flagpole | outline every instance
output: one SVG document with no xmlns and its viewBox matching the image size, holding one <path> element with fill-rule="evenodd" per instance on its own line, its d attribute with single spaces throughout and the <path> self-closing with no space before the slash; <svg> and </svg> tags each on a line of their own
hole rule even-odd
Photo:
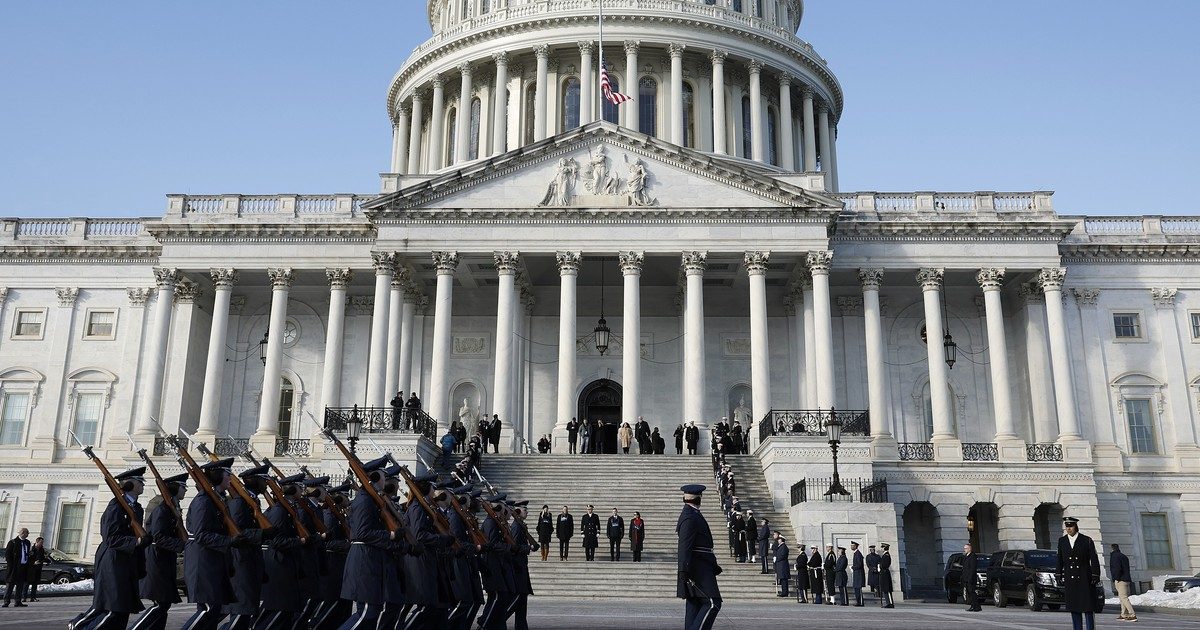
<svg viewBox="0 0 1200 630">
<path fill-rule="evenodd" d="M 596 83 L 593 87 L 597 96 L 597 100 L 593 105 L 597 108 L 596 115 L 596 120 L 603 120 L 603 109 L 604 97 L 603 92 L 600 88 L 600 83 L 603 70 L 603 0 L 598 0 L 598 19 L 599 41 L 597 59 L 598 57 L 598 67 L 595 79 Z"/>
</svg>

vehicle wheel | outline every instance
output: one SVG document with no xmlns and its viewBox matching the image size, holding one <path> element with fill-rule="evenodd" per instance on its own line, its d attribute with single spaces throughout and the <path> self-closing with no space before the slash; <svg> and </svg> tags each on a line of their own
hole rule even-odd
<svg viewBox="0 0 1200 630">
<path fill-rule="evenodd" d="M 1043 604 L 1037 599 L 1035 586 L 1031 584 L 1026 587 L 1026 605 L 1031 611 L 1040 612 L 1043 608 Z"/>
<path fill-rule="evenodd" d="M 71 579 L 69 574 L 63 573 L 55 575 L 51 582 L 57 585 L 63 585 L 71 583 Z"/>
<path fill-rule="evenodd" d="M 1007 601 L 999 584 L 995 584 L 993 587 L 993 597 L 996 607 L 1002 608 L 1007 606 Z"/>
<path fill-rule="evenodd" d="M 1048 604 L 1047 603 L 1046 608 L 1051 611 L 1055 611 L 1059 610 L 1060 606 L 1059 604 Z"/>
</svg>

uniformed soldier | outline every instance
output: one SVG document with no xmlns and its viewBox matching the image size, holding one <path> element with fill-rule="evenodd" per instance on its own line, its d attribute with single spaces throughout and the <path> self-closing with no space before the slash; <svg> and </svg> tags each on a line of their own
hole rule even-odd
<svg viewBox="0 0 1200 630">
<path fill-rule="evenodd" d="M 186 494 L 187 473 L 163 479 L 171 496 L 162 497 L 162 501 L 152 512 L 146 524 L 146 530 L 151 542 L 146 551 L 146 572 L 139 584 L 139 596 L 153 602 L 132 626 L 132 630 L 165 630 L 167 615 L 172 604 L 181 602 L 177 586 L 177 562 L 179 554 L 183 553 L 188 538 L 180 536 L 180 524 L 175 512 Z"/>
<path fill-rule="evenodd" d="M 879 560 L 879 599 L 881 607 L 886 608 L 894 608 L 894 604 L 892 599 L 893 585 L 892 576 L 890 570 L 892 559 L 890 555 L 890 545 L 886 543 L 881 543 L 880 547 L 883 552 Z"/>
<path fill-rule="evenodd" d="M 847 572 L 848 566 L 848 561 L 846 557 L 846 548 L 842 547 L 838 547 L 835 562 L 835 585 L 841 600 L 840 606 L 848 606 L 848 593 L 847 589 L 848 583 L 848 576 Z"/>
<path fill-rule="evenodd" d="M 229 487 L 233 458 L 228 458 L 201 465 L 200 470 L 217 495 L 215 499 L 206 492 L 199 492 L 189 505 L 186 517 L 188 531 L 191 539 L 184 552 L 184 568 L 188 597 L 197 607 L 196 612 L 182 625 L 185 630 L 214 630 L 223 616 L 222 606 L 235 600 L 230 578 L 230 548 L 257 550 L 261 537 L 257 531 L 242 531 L 237 537 L 231 536 L 215 500 L 222 500 Z"/>
<path fill-rule="evenodd" d="M 1101 570 L 1097 553 L 1093 539 L 1086 535 L 1079 533 L 1078 518 L 1068 516 L 1063 519 L 1064 534 L 1058 541 L 1058 549 L 1057 576 L 1063 588 L 1064 608 L 1071 613 L 1074 630 L 1094 630 L 1094 614 L 1102 610 L 1104 602 L 1102 594 L 1098 593 L 1096 588 L 1101 579 Z"/>
<path fill-rule="evenodd" d="M 410 496 L 405 512 L 407 528 L 423 548 L 420 554 L 410 555 L 405 558 L 405 575 L 408 582 L 406 592 L 406 603 L 412 606 L 411 612 L 404 625 L 405 629 L 420 630 L 437 628 L 443 624 L 450 607 L 449 594 L 449 578 L 441 559 L 453 542 L 453 536 L 439 533 L 431 517 L 415 496 Z M 417 491 L 425 495 L 431 506 L 446 502 L 444 489 L 433 490 L 432 484 L 436 479 L 436 473 L 427 473 L 413 478 Z"/>
<path fill-rule="evenodd" d="M 509 526 L 510 537 L 516 542 L 512 560 L 514 583 L 513 595 L 506 617 L 514 617 L 514 630 L 528 630 L 527 613 L 529 595 L 533 594 L 528 565 L 528 557 L 531 551 L 537 548 L 536 544 L 531 548 L 528 541 L 524 527 L 514 519 Z M 528 512 L 526 506 L 528 501 L 520 501 L 512 504 L 516 514 L 519 518 L 524 519 Z"/>
<path fill-rule="evenodd" d="M 868 553 L 865 558 L 865 563 L 868 571 L 867 578 L 867 583 L 872 593 L 877 595 L 878 591 L 879 565 L 880 557 L 876 550 L 876 545 L 869 545 L 868 549 Z"/>
<path fill-rule="evenodd" d="M 713 550 L 713 540 L 710 528 L 699 508 L 705 486 L 698 484 L 681 486 L 684 504 L 677 526 L 678 544 L 677 597 L 685 599 L 685 630 L 710 630 L 721 608 L 722 601 L 716 577 L 722 572 Z"/>
<path fill-rule="evenodd" d="M 301 570 L 299 577 L 300 594 L 304 602 L 302 610 L 294 617 L 293 630 L 308 630 L 309 620 L 315 618 L 317 610 L 321 604 L 321 576 L 324 552 L 325 538 L 321 531 L 326 529 L 321 507 L 325 494 L 325 485 L 330 481 L 328 476 L 304 478 L 307 474 L 300 474 L 301 479 L 298 483 L 303 490 L 297 498 L 297 513 L 310 535 L 306 542 L 299 550 Z"/>
<path fill-rule="evenodd" d="M 233 600 L 223 607 L 223 613 L 230 616 L 228 621 L 222 626 L 222 630 L 251 630 L 260 611 L 261 592 L 265 574 L 261 544 L 234 546 L 230 554 L 233 574 L 231 582 L 233 593 Z M 269 472 L 269 466 L 262 465 L 242 471 L 239 475 L 253 505 L 247 502 L 240 494 L 236 494 L 227 501 L 227 507 L 231 518 L 241 531 L 250 536 L 257 535 L 261 538 L 269 536 L 269 532 L 263 532 L 254 516 L 255 508 L 262 510 L 258 497 L 267 491 L 266 476 Z"/>
<path fill-rule="evenodd" d="M 808 570 L 808 579 L 813 597 L 813 604 L 822 604 L 822 597 L 824 593 L 824 581 L 821 556 L 817 547 L 813 545 L 810 549 L 810 553 L 807 564 Z"/>
<path fill-rule="evenodd" d="M 405 544 L 395 548 L 386 558 L 388 570 L 396 579 L 387 581 L 383 586 L 383 609 L 377 625 L 379 630 L 395 630 L 402 628 L 410 610 L 414 607 L 409 591 L 415 587 L 416 578 L 408 566 L 407 561 L 410 556 L 421 555 L 424 551 L 424 545 L 417 540 L 414 544 L 405 539 Z M 399 465 L 393 465 L 382 470 L 383 481 L 380 494 L 392 507 L 397 519 L 407 527 L 407 512 L 399 494 L 401 482 L 399 478 L 401 469 Z"/>
<path fill-rule="evenodd" d="M 852 572 L 852 586 L 854 591 L 855 607 L 864 607 L 862 590 L 866 583 L 866 578 L 864 557 L 859 548 L 859 543 L 855 542 L 851 542 L 851 548 L 853 555 L 851 564 Z"/>
<path fill-rule="evenodd" d="M 807 564 L 808 558 L 805 552 L 805 548 L 803 544 L 798 542 L 795 564 L 797 583 L 797 595 L 799 603 L 807 603 L 807 593 L 810 589 L 810 584 Z"/>
<path fill-rule="evenodd" d="M 139 523 L 144 521 L 144 510 L 136 499 L 144 490 L 144 467 L 137 467 L 114 476 L 124 496 L 110 500 L 102 516 L 100 529 L 101 542 L 96 551 L 93 601 L 91 607 L 68 625 L 70 630 L 94 630 L 125 629 L 130 614 L 144 610 L 138 595 L 138 580 L 144 572 L 144 547 L 150 543 L 151 537 L 135 538 L 129 516 L 118 501 L 124 500 L 132 509 Z"/>
<path fill-rule="evenodd" d="M 834 605 L 837 594 L 836 579 L 836 569 L 837 559 L 836 554 L 832 545 L 827 545 L 822 565 L 824 580 L 824 586 L 827 597 L 825 603 L 828 605 Z"/>
<path fill-rule="evenodd" d="M 399 540 L 386 528 L 378 505 L 366 491 L 357 493 L 350 506 L 351 544 L 343 574 L 341 598 L 355 603 L 355 613 L 341 626 L 342 630 L 377 627 L 385 605 L 385 587 L 402 586 L 395 554 L 408 551 L 408 544 L 403 539 Z M 362 464 L 377 492 L 384 494 L 387 479 L 382 470 L 387 464 L 386 456 Z"/>
<path fill-rule="evenodd" d="M 697 453 L 697 449 L 700 437 L 699 429 L 695 425 L 695 421 L 690 421 L 685 431 L 685 438 L 688 454 L 693 455 Z"/>
<path fill-rule="evenodd" d="M 512 556 L 512 549 L 505 539 L 504 532 L 507 528 L 504 506 L 506 495 L 502 493 L 484 499 L 492 504 L 496 518 L 489 517 L 485 519 L 481 528 L 487 540 L 483 555 L 483 587 L 487 592 L 487 600 L 479 619 L 479 624 L 483 630 L 491 630 L 504 627 L 505 613 L 511 604 L 514 587 L 514 579 L 511 560 Z"/>
<path fill-rule="evenodd" d="M 470 528 L 457 511 L 450 509 L 445 513 L 452 533 L 459 545 L 458 550 L 453 553 L 451 559 L 451 583 L 454 605 L 447 616 L 446 625 L 449 630 L 468 630 L 475 614 L 484 602 L 477 566 L 478 558 L 481 548 L 474 543 L 470 535 Z M 474 512 L 472 494 L 479 495 L 478 489 L 473 491 L 470 484 L 450 489 L 457 496 L 460 503 L 469 514 Z"/>
<path fill-rule="evenodd" d="M 300 586 L 303 577 L 302 548 L 309 541 L 299 536 L 296 525 L 283 501 L 288 501 L 297 512 L 302 493 L 304 474 L 298 474 L 277 480 L 285 495 L 265 512 L 265 516 L 270 522 L 274 533 L 263 552 L 266 579 L 262 589 L 261 609 L 255 624 L 255 630 L 283 630 L 291 627 L 303 608 L 306 597 Z"/>
<path fill-rule="evenodd" d="M 779 587 L 778 597 L 789 597 L 790 573 L 790 551 L 786 543 L 786 539 L 776 531 L 776 545 L 773 554 L 774 569 L 777 583 Z"/>
<path fill-rule="evenodd" d="M 595 550 L 598 546 L 598 535 L 600 527 L 599 519 L 598 515 L 594 513 L 594 505 L 587 505 L 587 512 L 581 517 L 581 526 L 583 537 L 583 547 L 585 551 L 585 557 L 586 561 L 594 561 Z"/>
<path fill-rule="evenodd" d="M 324 548 L 319 587 L 321 603 L 311 620 L 312 630 L 333 630 L 339 627 L 352 613 L 352 603 L 340 597 L 345 566 L 351 543 L 337 515 L 333 510 L 345 510 L 351 503 L 346 493 L 355 488 L 352 482 L 346 482 L 339 486 L 329 489 L 328 493 L 332 501 L 332 508 L 322 506 L 321 512 L 327 533 Z"/>
</svg>

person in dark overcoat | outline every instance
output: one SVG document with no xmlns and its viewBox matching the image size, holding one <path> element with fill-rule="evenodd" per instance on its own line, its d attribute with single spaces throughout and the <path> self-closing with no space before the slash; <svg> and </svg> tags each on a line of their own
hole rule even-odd
<svg viewBox="0 0 1200 630">
<path fill-rule="evenodd" d="M 685 431 L 684 426 L 681 422 L 673 432 L 676 454 L 683 454 L 684 433 Z"/>
<path fill-rule="evenodd" d="M 393 571 L 396 579 L 387 581 L 383 586 L 383 609 L 378 621 L 378 628 L 400 628 L 413 605 L 408 591 L 414 588 L 416 579 L 407 563 L 408 557 L 423 554 L 424 545 L 418 541 L 410 542 L 406 535 L 404 547 L 395 548 L 386 560 L 389 570 Z M 392 465 L 382 471 L 384 482 L 381 495 L 387 502 L 404 531 L 407 531 L 407 506 L 399 492 L 401 484 L 399 465 Z"/>
<path fill-rule="evenodd" d="M 577 418 L 573 417 L 566 425 L 568 441 L 569 454 L 577 454 L 580 424 Z"/>
<path fill-rule="evenodd" d="M 564 505 L 560 513 L 557 517 L 555 527 L 555 535 L 559 542 L 560 561 L 566 561 L 569 555 L 569 542 L 574 534 L 574 522 L 573 515 L 570 514 L 568 506 Z"/>
<path fill-rule="evenodd" d="M 28 594 L 27 601 L 38 601 L 37 592 L 37 588 L 41 582 L 42 576 L 42 570 L 45 564 L 49 561 L 47 552 L 44 546 L 44 538 L 40 536 L 35 539 L 33 546 L 30 549 L 28 568 L 27 590 Z"/>
<path fill-rule="evenodd" d="M 520 523 L 513 519 L 509 526 L 509 533 L 513 540 L 517 543 L 513 550 L 512 565 L 514 578 L 513 583 L 514 589 L 504 622 L 511 616 L 514 620 L 514 630 L 528 630 L 529 626 L 527 620 L 528 597 L 533 594 L 528 565 L 528 557 L 531 551 L 537 548 L 536 544 L 531 548 L 526 538 L 525 531 Z M 523 504 L 528 502 L 522 501 L 511 505 L 519 518 L 524 519 L 527 514 L 527 509 Z"/>
<path fill-rule="evenodd" d="M 476 613 L 484 604 L 484 598 L 478 570 L 480 547 L 476 545 L 471 536 L 469 527 L 456 510 L 451 509 L 446 512 L 451 534 L 458 543 L 459 547 L 449 555 L 451 567 L 451 590 L 453 598 L 453 605 L 446 618 L 446 627 L 452 630 L 469 630 Z M 472 494 L 476 497 L 480 496 L 480 491 L 472 489 L 469 484 L 449 490 L 458 497 L 458 501 L 469 515 L 477 511 Z"/>
<path fill-rule="evenodd" d="M 498 454 L 499 445 L 501 437 L 502 424 L 497 414 L 493 414 L 490 426 L 489 437 L 494 451 Z"/>
<path fill-rule="evenodd" d="M 515 586 L 512 561 L 513 549 L 505 539 L 504 533 L 508 528 L 505 506 L 506 495 L 504 493 L 485 498 L 491 504 L 496 518 L 489 516 L 485 518 L 481 528 L 487 540 L 483 553 L 483 587 L 487 594 L 487 600 L 479 619 L 479 624 L 482 630 L 493 630 L 504 627 L 506 614 L 514 599 Z"/>
<path fill-rule="evenodd" d="M 838 593 L 837 589 L 836 580 L 837 576 L 836 572 L 837 556 L 833 546 L 827 545 L 822 564 L 824 580 L 825 580 L 824 586 L 827 596 L 825 604 L 832 605 L 836 603 L 835 599 Z"/>
<path fill-rule="evenodd" d="M 1058 560 L 1056 573 L 1063 590 L 1063 604 L 1065 609 L 1071 613 L 1073 626 L 1077 630 L 1084 628 L 1090 630 L 1094 629 L 1094 614 L 1102 610 L 1104 602 L 1103 596 L 1096 591 L 1101 579 L 1101 569 L 1096 548 L 1094 542 L 1089 536 L 1079 533 L 1078 519 L 1068 516 L 1063 519 L 1064 534 L 1058 541 Z"/>
<path fill-rule="evenodd" d="M 779 590 L 778 597 L 789 597 L 790 575 L 790 551 L 783 536 L 776 532 L 776 545 L 772 555 L 773 555 L 774 568 L 776 580 Z"/>
<path fill-rule="evenodd" d="M 30 568 L 32 561 L 32 545 L 28 539 L 29 533 L 28 528 L 21 528 L 16 538 L 8 541 L 5 551 L 5 560 L 6 586 L 3 607 L 9 607 L 15 593 L 16 607 L 27 607 L 24 602 Z"/>
<path fill-rule="evenodd" d="M 813 604 L 821 604 L 824 593 L 824 582 L 822 558 L 817 547 L 813 546 L 810 550 L 807 564 L 810 588 L 813 596 Z"/>
<path fill-rule="evenodd" d="M 131 508 L 139 522 L 144 522 L 144 510 L 137 500 L 144 489 L 144 466 L 123 472 L 115 477 L 124 496 L 110 500 L 102 516 L 100 526 L 101 541 L 95 556 L 93 601 L 91 607 L 70 624 L 68 628 L 104 630 L 125 628 L 130 614 L 144 610 L 138 592 L 138 581 L 144 573 L 144 547 L 150 543 L 150 537 L 135 538 L 129 516 L 118 501 L 125 500 Z"/>
<path fill-rule="evenodd" d="M 300 538 L 295 522 L 282 502 L 278 501 L 264 513 L 274 532 L 263 553 L 266 579 L 261 592 L 261 610 L 255 624 L 256 630 L 282 630 L 293 625 L 296 617 L 303 609 L 306 597 L 301 588 L 301 581 L 305 578 L 302 557 L 303 549 L 308 540 Z M 299 501 L 303 500 L 302 493 L 303 473 L 278 480 L 287 500 L 299 514 Z M 310 529 L 309 536 L 315 536 Z"/>
<path fill-rule="evenodd" d="M 406 623 L 406 627 L 421 629 L 438 627 L 444 620 L 450 607 L 449 594 L 449 577 L 439 559 L 453 543 L 453 536 L 439 533 L 430 515 L 414 496 L 410 498 L 405 512 L 406 526 L 423 548 L 422 554 L 410 555 L 405 558 L 406 592 L 406 603 L 413 606 L 411 614 Z M 445 503 L 445 489 L 432 490 L 432 483 L 436 478 L 436 473 L 427 473 L 413 478 L 418 492 L 425 494 L 430 505 L 438 506 Z"/>
<path fill-rule="evenodd" d="M 685 630 L 711 630 L 722 605 L 722 599 L 716 577 L 722 572 L 713 550 L 713 540 L 710 528 L 700 509 L 704 485 L 690 484 L 681 487 L 684 505 L 677 524 L 678 545 L 677 554 L 677 597 L 685 599 Z"/>
<path fill-rule="evenodd" d="M 878 593 L 879 571 L 880 556 L 876 551 L 876 545 L 869 545 L 867 554 L 865 557 L 865 562 L 867 570 L 867 584 L 873 594 Z"/>
<path fill-rule="evenodd" d="M 629 536 L 633 558 L 633 562 L 641 562 L 641 557 L 644 546 L 645 536 L 645 520 L 640 516 L 640 512 L 635 511 L 634 516 L 629 525 Z"/>
<path fill-rule="evenodd" d="M 250 546 L 233 546 L 229 552 L 233 571 L 231 583 L 234 598 L 221 609 L 229 618 L 222 630 L 250 630 L 260 611 L 261 592 L 265 574 L 261 544 Z M 269 471 L 269 466 L 263 465 L 242 471 L 239 476 L 254 505 L 249 504 L 240 494 L 234 494 L 227 502 L 227 508 L 233 521 L 241 531 L 250 535 L 269 536 L 270 532 L 263 532 L 254 516 L 254 508 L 262 509 L 258 497 L 267 491 L 265 476 Z"/>
<path fill-rule="evenodd" d="M 694 420 L 686 427 L 684 435 L 687 451 L 689 455 L 693 455 L 697 453 L 697 449 L 700 438 L 700 431 L 695 425 Z"/>
<path fill-rule="evenodd" d="M 659 431 L 659 427 L 654 427 L 651 432 L 650 441 L 653 454 L 664 454 L 665 448 L 665 441 Z"/>
<path fill-rule="evenodd" d="M 853 588 L 856 608 L 864 606 L 862 590 L 866 584 L 865 560 L 857 542 L 851 542 L 852 560 L 851 559 L 852 580 L 851 584 Z"/>
<path fill-rule="evenodd" d="M 797 583 L 797 596 L 800 603 L 807 603 L 807 594 L 810 589 L 810 583 L 808 569 L 807 565 L 808 559 L 803 545 L 798 543 L 795 563 L 795 567 Z"/>
<path fill-rule="evenodd" d="M 186 494 L 187 473 L 163 479 L 171 495 L 163 498 L 161 502 L 151 513 L 146 525 L 146 531 L 152 542 L 146 549 L 146 573 L 139 583 L 139 596 L 152 602 L 134 624 L 134 630 L 165 630 L 167 615 L 172 604 L 181 602 L 177 586 L 177 561 L 179 554 L 183 553 L 187 539 L 179 535 L 179 522 L 175 511 Z"/>
<path fill-rule="evenodd" d="M 607 519 L 606 528 L 606 535 L 610 544 L 610 561 L 619 561 L 621 552 L 621 542 L 625 534 L 625 524 L 623 518 L 618 513 L 617 508 L 613 508 L 612 513 Z"/>
<path fill-rule="evenodd" d="M 973 551 L 972 544 L 964 544 L 962 564 L 960 572 L 960 583 L 964 592 L 965 598 L 968 605 L 968 611 L 974 612 L 978 612 L 982 610 L 979 604 L 978 597 L 978 593 L 975 587 L 977 579 L 977 559 Z"/>
<path fill-rule="evenodd" d="M 848 585 L 848 560 L 846 557 L 846 549 L 842 547 L 838 547 L 835 562 L 835 583 L 836 591 L 840 596 L 840 606 L 848 606 L 848 593 L 847 589 Z"/>
<path fill-rule="evenodd" d="M 878 582 L 880 606 L 884 608 L 894 608 L 894 603 L 892 599 L 893 585 L 891 570 L 892 559 L 890 553 L 890 545 L 883 542 L 880 546 L 882 553 L 879 560 L 879 575 Z"/>
<path fill-rule="evenodd" d="M 300 550 L 299 554 L 301 566 L 300 579 L 300 595 L 304 600 L 301 612 L 296 615 L 294 623 L 301 624 L 314 617 L 321 604 L 321 575 L 324 558 L 325 537 L 320 534 L 325 524 L 322 515 L 321 505 L 325 496 L 325 486 L 329 480 L 328 476 L 304 478 L 299 483 L 303 489 L 297 500 L 297 512 L 310 536 Z M 307 630 L 307 628 L 297 628 L 297 630 Z"/>
<path fill-rule="evenodd" d="M 598 536 L 600 528 L 599 516 L 594 513 L 594 506 L 588 504 L 587 511 L 581 518 L 582 542 L 585 553 L 586 561 L 594 561 L 595 550 L 598 546 Z"/>
<path fill-rule="evenodd" d="M 756 533 L 756 541 L 757 554 L 760 560 L 762 574 L 767 574 L 770 561 L 769 548 L 772 536 L 769 524 L 769 519 L 764 518 L 758 527 Z"/>
<path fill-rule="evenodd" d="M 546 561 L 548 557 L 550 542 L 555 529 L 554 517 L 550 511 L 548 505 L 543 505 L 538 517 L 536 528 L 541 555 L 541 561 Z"/>
<path fill-rule="evenodd" d="M 401 577 L 396 559 L 398 553 L 410 552 L 408 541 L 396 536 L 386 528 L 379 506 L 366 491 L 357 492 L 350 505 L 349 520 L 352 542 L 346 560 L 340 598 L 356 603 L 354 614 L 343 624 L 343 628 L 357 627 L 376 628 L 385 605 L 385 585 L 397 585 L 402 588 Z M 372 485 L 387 501 L 386 492 L 389 481 L 382 469 L 387 465 L 387 457 L 382 457 L 362 464 L 363 469 L 369 474 Z M 395 479 L 389 482 L 395 487 Z"/>
<path fill-rule="evenodd" d="M 320 602 L 311 621 L 312 630 L 334 630 L 342 625 L 352 612 L 352 602 L 341 598 L 342 581 L 348 553 L 351 546 L 351 542 L 333 510 L 345 510 L 351 503 L 346 493 L 355 488 L 350 481 L 341 485 L 327 490 L 333 507 L 322 505 L 319 512 L 323 520 L 327 534 L 323 547 L 322 560 L 320 564 L 319 595 Z"/>
<path fill-rule="evenodd" d="M 258 550 L 261 534 L 257 531 L 241 531 L 236 537 L 232 536 L 213 497 L 199 489 L 197 496 L 190 502 L 186 517 L 187 527 L 191 540 L 184 550 L 184 568 L 188 599 L 197 606 L 196 611 L 182 627 L 188 630 L 214 630 L 223 615 L 221 607 L 234 601 L 234 593 L 230 579 L 231 563 L 231 549 Z M 216 500 L 222 500 L 229 487 L 233 458 L 228 458 L 200 465 L 201 471 L 217 495 Z"/>
</svg>

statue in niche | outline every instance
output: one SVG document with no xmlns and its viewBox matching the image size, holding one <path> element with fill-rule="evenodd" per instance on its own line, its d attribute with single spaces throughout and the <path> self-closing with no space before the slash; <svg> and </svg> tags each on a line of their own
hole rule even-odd
<svg viewBox="0 0 1200 630">
<path fill-rule="evenodd" d="M 650 197 L 646 189 L 648 175 L 642 162 L 640 159 L 635 159 L 630 165 L 628 179 L 626 185 L 625 192 L 629 197 L 631 204 L 635 206 L 642 207 L 652 206 L 656 204 L 657 200 Z"/>
<path fill-rule="evenodd" d="M 598 145 L 591 153 L 587 172 L 584 183 L 585 189 L 590 193 L 597 195 L 610 195 L 616 193 L 619 183 L 617 179 L 608 174 L 608 159 L 605 153 L 604 145 Z"/>
<path fill-rule="evenodd" d="M 464 427 L 474 427 L 474 424 L 478 416 L 478 412 L 470 405 L 468 398 L 463 398 L 462 406 L 458 411 L 458 416 L 460 421 Z"/>
<path fill-rule="evenodd" d="M 562 158 L 558 163 L 554 178 L 549 185 L 543 199 L 538 205 L 542 207 L 549 206 L 565 206 L 570 204 L 573 191 L 573 187 L 578 171 L 578 164 L 574 159 Z"/>
<path fill-rule="evenodd" d="M 741 422 L 743 427 L 749 427 L 751 420 L 751 409 L 746 404 L 744 395 L 740 397 L 738 406 L 733 409 L 733 417 L 734 421 Z"/>
</svg>

